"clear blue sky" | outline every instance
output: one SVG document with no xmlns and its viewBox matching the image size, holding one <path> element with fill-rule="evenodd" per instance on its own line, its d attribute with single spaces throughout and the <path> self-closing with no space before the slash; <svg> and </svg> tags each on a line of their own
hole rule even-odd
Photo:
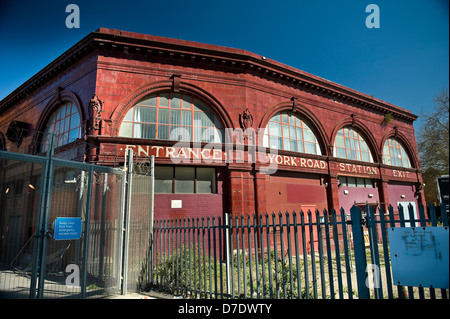
<svg viewBox="0 0 450 319">
<path fill-rule="evenodd" d="M 238 48 L 253 52 L 346 86 L 409 110 L 416 114 L 431 108 L 433 98 L 442 88 L 449 88 L 449 0 L 306 0 L 275 1 L 257 0 L 212 0 L 124 1 L 64 0 L 44 1 L 0 0 L 0 100 L 92 31 L 104 27 Z M 80 7 L 80 29 L 69 29 L 65 26 L 66 6 L 72 2 Z M 366 27 L 366 5 L 377 4 L 380 10 L 380 29 L 370 29 Z"/>
</svg>

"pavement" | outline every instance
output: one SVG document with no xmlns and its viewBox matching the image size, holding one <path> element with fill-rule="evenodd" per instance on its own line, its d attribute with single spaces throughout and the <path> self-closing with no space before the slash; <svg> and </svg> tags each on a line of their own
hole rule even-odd
<svg viewBox="0 0 450 319">
<path fill-rule="evenodd" d="M 103 297 L 99 297 L 102 299 L 174 299 L 174 297 L 173 296 L 151 291 L 152 292 L 142 292 L 138 293 L 138 292 L 129 293 L 126 295 L 122 295 L 118 294 L 110 295 Z"/>
</svg>

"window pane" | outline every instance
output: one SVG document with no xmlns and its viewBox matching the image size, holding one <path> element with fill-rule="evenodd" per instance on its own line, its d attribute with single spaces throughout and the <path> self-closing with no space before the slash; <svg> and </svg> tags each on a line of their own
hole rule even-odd
<svg viewBox="0 0 450 319">
<path fill-rule="evenodd" d="M 191 97 L 189 96 L 183 96 L 182 104 L 182 108 L 185 109 L 191 109 L 192 105 L 191 107 Z"/>
<path fill-rule="evenodd" d="M 314 154 L 316 154 L 316 145 L 315 143 L 311 143 L 305 142 L 305 153 Z"/>
<path fill-rule="evenodd" d="M 65 119 L 65 123 L 64 130 L 66 132 L 70 130 L 70 117 L 66 117 Z"/>
<path fill-rule="evenodd" d="M 203 142 L 210 143 L 214 141 L 214 129 L 212 128 L 205 128 L 203 129 L 202 130 L 202 136 L 201 141 Z"/>
<path fill-rule="evenodd" d="M 176 110 L 171 110 L 170 115 L 170 123 L 173 124 L 179 125 L 181 122 L 181 115 L 180 111 Z"/>
<path fill-rule="evenodd" d="M 281 122 L 281 117 L 280 113 L 278 113 L 270 120 L 272 121 Z"/>
<path fill-rule="evenodd" d="M 200 127 L 194 127 L 194 142 L 201 142 L 202 136 L 202 128 Z"/>
<path fill-rule="evenodd" d="M 175 193 L 194 193 L 195 172 L 195 168 L 191 167 L 176 167 L 175 170 Z"/>
<path fill-rule="evenodd" d="M 197 168 L 197 193 L 216 193 L 216 173 L 214 168 Z"/>
<path fill-rule="evenodd" d="M 225 130 L 221 129 L 216 128 L 215 130 L 214 128 L 214 143 L 221 143 L 223 141 L 224 131 Z"/>
<path fill-rule="evenodd" d="M 203 113 L 199 112 L 194 112 L 194 126 L 198 127 L 202 126 L 202 117 Z"/>
<path fill-rule="evenodd" d="M 143 138 L 151 139 L 155 139 L 156 137 L 156 125 L 154 124 L 140 124 L 142 125 L 142 129 L 141 136 Z"/>
<path fill-rule="evenodd" d="M 289 139 L 285 138 L 283 140 L 283 149 L 286 150 L 290 151 L 291 150 L 290 147 L 290 143 Z"/>
<path fill-rule="evenodd" d="M 164 107 L 168 107 L 169 105 L 169 95 L 167 94 L 161 94 L 159 98 L 159 106 Z"/>
<path fill-rule="evenodd" d="M 344 137 L 340 135 L 337 135 L 336 138 L 336 142 L 335 140 L 336 146 L 341 147 L 345 148 L 343 147 L 345 147 Z"/>
<path fill-rule="evenodd" d="M 56 120 L 62 119 L 61 118 L 61 116 L 64 106 L 60 107 L 57 111 L 57 113 Z"/>
<path fill-rule="evenodd" d="M 209 113 L 203 113 L 202 120 L 202 126 L 205 127 L 212 127 L 214 126 L 213 121 L 213 114 Z"/>
<path fill-rule="evenodd" d="M 283 137 L 285 138 L 289 138 L 289 126 L 287 125 L 283 125 Z"/>
<path fill-rule="evenodd" d="M 130 109 L 125 116 L 123 120 L 126 121 L 133 121 L 133 117 L 134 107 Z"/>
<path fill-rule="evenodd" d="M 345 158 L 349 159 L 353 159 L 352 156 L 352 151 L 351 149 L 347 149 L 346 152 L 346 156 Z"/>
<path fill-rule="evenodd" d="M 281 137 L 272 137 L 271 135 L 269 145 L 272 148 L 280 149 L 281 147 L 281 141 L 282 141 Z"/>
<path fill-rule="evenodd" d="M 302 141 L 297 141 L 297 151 L 300 152 L 304 152 L 303 143 Z"/>
<path fill-rule="evenodd" d="M 290 133 L 290 137 L 291 139 L 295 139 L 296 137 L 295 126 L 290 126 L 289 128 L 290 132 L 288 133 Z"/>
<path fill-rule="evenodd" d="M 297 152 L 297 144 L 295 140 L 290 140 L 290 150 L 293 151 Z"/>
<path fill-rule="evenodd" d="M 79 126 L 80 126 L 80 118 L 78 112 L 77 112 L 73 114 L 72 113 L 71 120 L 71 124 L 70 129 L 73 129 Z"/>
<path fill-rule="evenodd" d="M 172 184 L 173 186 L 173 167 L 156 166 L 155 169 L 155 193 L 172 193 L 173 191 Z"/>
<path fill-rule="evenodd" d="M 146 122 L 155 123 L 156 121 L 156 108 L 146 107 L 138 107 L 136 108 L 135 121 L 140 122 Z"/>
<path fill-rule="evenodd" d="M 349 187 L 356 187 L 356 181 L 354 177 L 347 177 L 347 182 Z"/>
<path fill-rule="evenodd" d="M 303 137 L 302 128 L 298 127 L 296 127 L 296 139 L 299 140 L 303 140 Z"/>
<path fill-rule="evenodd" d="M 183 109 L 182 114 L 182 125 L 187 126 L 191 126 L 192 124 L 192 112 L 190 111 L 184 111 Z"/>
<path fill-rule="evenodd" d="M 362 161 L 371 162 L 370 153 L 364 152 L 362 152 Z"/>
<path fill-rule="evenodd" d="M 161 124 L 168 124 L 169 122 L 169 109 L 159 109 L 158 122 Z"/>
<path fill-rule="evenodd" d="M 179 94 L 175 94 L 171 99 L 170 106 L 171 108 L 176 109 L 180 109 L 181 107 L 181 101 L 180 96 Z"/>
<path fill-rule="evenodd" d="M 69 139 L 70 142 L 80 137 L 79 134 L 79 130 L 80 132 L 79 128 L 77 128 L 71 131 L 70 130 Z"/>
<path fill-rule="evenodd" d="M 190 127 L 174 126 L 170 126 L 170 139 L 172 140 L 183 141 L 187 142 L 191 141 L 191 136 Z"/>
<path fill-rule="evenodd" d="M 315 142 L 315 138 L 314 134 L 311 130 L 307 129 L 304 129 L 304 140 L 310 142 Z"/>
<path fill-rule="evenodd" d="M 157 107 L 157 100 L 156 96 L 153 96 L 138 103 L 138 105 L 153 106 Z"/>
<path fill-rule="evenodd" d="M 281 136 L 281 124 L 272 122 L 269 122 L 269 134 L 273 136 Z"/>
<path fill-rule="evenodd" d="M 357 187 L 365 187 L 364 178 L 356 178 Z"/>
<path fill-rule="evenodd" d="M 167 125 L 158 125 L 158 139 L 169 139 L 169 126 Z"/>
<path fill-rule="evenodd" d="M 346 158 L 346 152 L 344 148 L 336 148 L 337 156 L 337 157 L 342 158 Z"/>
<path fill-rule="evenodd" d="M 123 122 L 121 125 L 119 133 L 119 136 L 126 137 L 132 137 L 132 123 L 129 123 Z"/>
<path fill-rule="evenodd" d="M 144 124 L 140 124 L 136 123 L 134 124 L 133 125 L 133 129 L 134 127 L 133 133 L 133 137 L 138 138 L 142 138 L 142 125 Z"/>
<path fill-rule="evenodd" d="M 363 151 L 367 151 L 367 152 L 369 151 L 368 146 L 365 142 L 361 141 L 361 150 Z"/>
</svg>

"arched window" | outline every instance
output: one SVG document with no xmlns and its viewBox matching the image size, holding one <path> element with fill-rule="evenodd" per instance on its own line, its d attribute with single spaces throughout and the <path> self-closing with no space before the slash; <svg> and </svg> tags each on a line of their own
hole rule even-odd
<svg viewBox="0 0 450 319">
<path fill-rule="evenodd" d="M 183 93 L 158 93 L 145 98 L 139 102 L 128 111 L 124 118 L 119 131 L 119 136 L 127 137 L 153 139 L 170 140 L 177 140 L 212 143 L 223 143 L 223 125 L 219 119 L 205 103 L 189 94 Z"/>
<path fill-rule="evenodd" d="M 296 152 L 322 155 L 319 143 L 312 129 L 301 119 L 295 115 L 289 112 L 279 112 L 270 119 L 266 128 L 264 138 L 264 146 L 267 147 L 279 149 Z"/>
<path fill-rule="evenodd" d="M 55 148 L 69 143 L 81 137 L 81 124 L 80 115 L 77 106 L 71 102 L 66 102 L 52 113 L 48 121 L 44 130 L 43 140 L 40 146 L 40 152 L 44 152 L 48 150 L 49 146 L 49 133 L 55 133 Z"/>
<path fill-rule="evenodd" d="M 409 158 L 404 148 L 399 141 L 394 138 L 389 138 L 384 142 L 383 153 L 383 164 L 395 166 L 399 166 L 407 168 L 411 168 L 411 163 Z"/>
<path fill-rule="evenodd" d="M 354 160 L 368 162 L 373 162 L 373 158 L 368 146 L 363 137 L 355 129 L 350 126 L 347 126 L 338 131 L 335 140 L 333 152 L 335 157 Z"/>
</svg>

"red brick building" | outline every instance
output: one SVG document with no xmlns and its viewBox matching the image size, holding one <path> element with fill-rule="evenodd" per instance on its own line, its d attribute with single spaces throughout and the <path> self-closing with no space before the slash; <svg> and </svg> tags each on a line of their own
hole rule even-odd
<svg viewBox="0 0 450 319">
<path fill-rule="evenodd" d="M 156 178 L 155 217 L 195 216 L 208 214 L 272 212 L 343 207 L 348 210 L 353 204 L 373 204 L 424 203 L 421 172 L 413 126 L 417 116 L 408 111 L 370 96 L 247 51 L 205 44 L 108 29 L 100 29 L 91 33 L 35 75 L 0 102 L 0 146 L 7 151 L 46 152 L 45 132 L 57 132 L 57 152 L 69 158 L 109 165 L 123 164 L 125 148 L 133 147 L 135 157 L 144 159 L 155 154 Z M 95 148 L 73 148 L 81 140 L 86 141 Z M 264 168 L 271 165 L 276 169 L 265 175 Z"/>
</svg>

